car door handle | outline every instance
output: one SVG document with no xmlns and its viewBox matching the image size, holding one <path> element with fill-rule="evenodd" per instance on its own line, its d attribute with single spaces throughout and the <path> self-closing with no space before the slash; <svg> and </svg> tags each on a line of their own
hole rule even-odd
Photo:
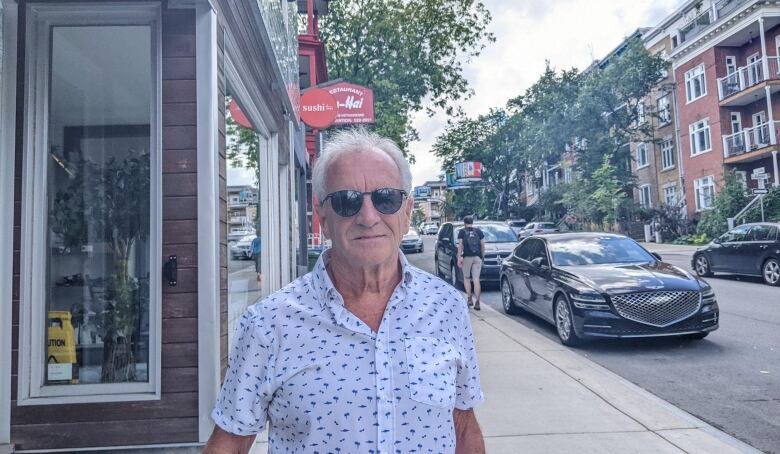
<svg viewBox="0 0 780 454">
<path fill-rule="evenodd" d="M 524 270 L 523 275 L 529 277 L 530 275 L 530 273 L 526 271 L 525 272 Z"/>
<path fill-rule="evenodd" d="M 768 247 L 768 245 L 762 245 L 761 244 L 760 249 L 767 249 Z"/>
</svg>

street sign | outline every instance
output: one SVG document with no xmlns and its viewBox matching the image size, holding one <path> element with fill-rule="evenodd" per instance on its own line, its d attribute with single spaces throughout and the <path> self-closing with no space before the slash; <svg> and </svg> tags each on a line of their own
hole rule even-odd
<svg viewBox="0 0 780 454">
<path fill-rule="evenodd" d="M 752 194 L 755 195 L 765 195 L 769 193 L 768 189 L 763 188 L 753 188 L 752 190 Z"/>
</svg>

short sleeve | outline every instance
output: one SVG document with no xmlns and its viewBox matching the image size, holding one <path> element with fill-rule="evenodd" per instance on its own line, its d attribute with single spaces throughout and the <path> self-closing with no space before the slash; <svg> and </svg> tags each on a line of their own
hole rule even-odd
<svg viewBox="0 0 780 454">
<path fill-rule="evenodd" d="M 460 356 L 460 361 L 458 365 L 456 384 L 456 399 L 455 408 L 462 410 L 467 410 L 473 408 L 484 400 L 484 396 L 481 388 L 479 367 L 473 333 L 468 312 L 465 312 L 461 319 L 459 338 L 461 339 L 459 344 Z"/>
<path fill-rule="evenodd" d="M 481 229 L 477 230 L 479 234 L 480 240 L 482 240 L 486 237 L 485 236 Z"/>
<path fill-rule="evenodd" d="M 464 238 L 464 234 L 465 230 L 463 229 L 461 229 L 458 233 L 457 241 L 458 240 L 463 240 Z"/>
<path fill-rule="evenodd" d="M 271 382 L 275 357 L 273 346 L 263 333 L 263 317 L 252 308 L 245 312 L 240 321 L 234 339 L 234 346 L 230 355 L 228 369 L 212 415 L 214 422 L 225 431 L 237 435 L 253 435 L 262 431 L 266 421 L 267 409 L 273 392 Z"/>
</svg>

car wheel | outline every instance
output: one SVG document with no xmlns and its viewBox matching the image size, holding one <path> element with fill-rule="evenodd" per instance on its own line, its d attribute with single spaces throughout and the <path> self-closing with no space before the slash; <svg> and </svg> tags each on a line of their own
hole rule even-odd
<svg viewBox="0 0 780 454">
<path fill-rule="evenodd" d="M 444 274 L 441 270 L 440 266 L 439 265 L 438 257 L 436 254 L 434 257 L 434 263 L 436 274 L 436 276 L 442 279 L 446 278 L 445 277 Z"/>
<path fill-rule="evenodd" d="M 696 257 L 695 262 L 695 271 L 698 276 L 705 277 L 709 277 L 713 275 L 711 268 L 710 262 L 705 255 L 701 254 Z"/>
<path fill-rule="evenodd" d="M 701 340 L 705 338 L 709 335 L 709 332 L 700 332 L 698 333 L 694 333 L 683 336 L 687 339 L 696 340 Z"/>
<path fill-rule="evenodd" d="M 565 297 L 560 296 L 555 300 L 554 311 L 554 315 L 556 331 L 561 342 L 565 345 L 570 347 L 574 347 L 581 344 L 581 338 L 579 338 L 574 329 L 573 315 L 569 303 Z"/>
<path fill-rule="evenodd" d="M 762 276 L 765 283 L 772 286 L 780 286 L 780 261 L 773 258 L 771 258 L 764 262 L 762 269 Z"/>
<path fill-rule="evenodd" d="M 506 313 L 512 315 L 517 315 L 520 311 L 518 307 L 514 302 L 512 290 L 508 281 L 505 277 L 501 282 L 501 286 L 502 302 L 503 308 Z"/>
<path fill-rule="evenodd" d="M 424 246 L 421 246 L 419 250 L 420 253 L 423 253 L 424 251 Z"/>
</svg>

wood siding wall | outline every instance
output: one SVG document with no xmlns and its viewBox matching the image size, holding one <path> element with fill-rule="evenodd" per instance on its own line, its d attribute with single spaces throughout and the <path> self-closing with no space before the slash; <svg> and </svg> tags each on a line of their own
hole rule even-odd
<svg viewBox="0 0 780 454">
<path fill-rule="evenodd" d="M 227 217 L 226 147 L 226 83 L 224 67 L 225 57 L 224 51 L 225 41 L 225 31 L 224 26 L 221 22 L 217 30 L 218 81 L 218 106 L 219 110 L 218 121 L 219 166 L 220 204 L 220 364 L 221 376 L 223 380 L 228 363 L 228 337 L 233 334 L 228 332 L 228 257 L 227 232 L 228 228 Z"/>
<path fill-rule="evenodd" d="M 197 310 L 197 187 L 196 64 L 195 15 L 193 10 L 164 10 L 162 28 L 162 63 L 163 221 L 162 256 L 164 262 L 169 254 L 177 254 L 179 263 L 178 283 L 176 287 L 163 286 L 162 311 L 162 397 L 160 401 L 92 404 L 31 406 L 19 407 L 12 401 L 11 442 L 23 450 L 196 442 L 198 437 Z M 16 398 L 18 358 L 20 262 L 21 182 L 23 154 L 24 78 L 20 76 L 18 85 L 14 228 L 13 325 L 12 398 Z M 226 299 L 226 247 L 223 243 L 221 286 Z M 19 75 L 24 74 L 24 40 L 19 39 Z M 19 36 L 24 37 L 24 8 L 20 8 Z M 224 140 L 222 140 L 221 181 L 224 190 Z"/>
</svg>

